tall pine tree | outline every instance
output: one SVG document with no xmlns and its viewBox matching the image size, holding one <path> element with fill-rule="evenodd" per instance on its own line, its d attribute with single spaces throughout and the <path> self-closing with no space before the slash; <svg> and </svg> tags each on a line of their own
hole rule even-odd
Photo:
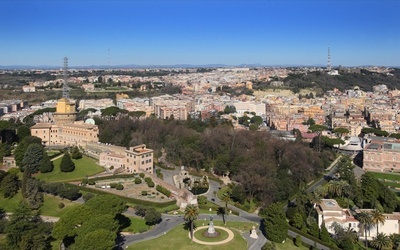
<svg viewBox="0 0 400 250">
<path fill-rule="evenodd" d="M 285 215 L 282 208 L 281 208 L 279 204 L 275 203 L 266 208 L 266 216 L 264 220 L 265 226 L 265 230 L 267 238 L 268 239 L 274 242 L 279 243 L 283 242 L 287 237 L 288 225 Z"/>
</svg>

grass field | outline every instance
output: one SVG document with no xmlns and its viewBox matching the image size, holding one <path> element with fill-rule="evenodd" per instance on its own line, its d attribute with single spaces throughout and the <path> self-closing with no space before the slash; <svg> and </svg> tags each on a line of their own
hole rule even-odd
<svg viewBox="0 0 400 250">
<path fill-rule="evenodd" d="M 77 203 L 75 203 L 71 201 L 50 195 L 45 194 L 47 195 L 44 195 L 44 202 L 41 208 L 40 209 L 40 214 L 43 215 L 48 216 L 59 217 L 67 211 L 71 209 L 71 208 L 80 205 Z M 1 195 L 0 200 L 0 206 L 8 212 L 14 212 L 15 210 L 23 199 L 20 191 L 19 193 L 12 198 L 10 199 L 3 198 Z M 64 202 L 65 207 L 61 209 L 57 206 L 60 202 Z"/>
<path fill-rule="evenodd" d="M 41 214 L 44 215 L 48 216 L 59 217 L 74 207 L 78 206 L 79 204 L 68 200 L 66 199 L 62 199 L 58 197 L 46 194 L 44 198 L 44 202 L 41 208 L 40 209 Z M 59 206 L 58 206 L 60 202 L 64 203 L 65 207 L 63 208 L 59 208 Z"/>
<path fill-rule="evenodd" d="M 370 172 L 373 176 L 379 179 L 383 179 L 393 181 L 399 181 L 400 183 L 400 174 L 398 173 L 388 173 L 374 172 Z"/>
<path fill-rule="evenodd" d="M 61 172 L 60 168 L 61 158 L 59 158 L 53 161 L 54 167 L 53 171 L 49 173 L 41 173 L 34 177 L 49 182 L 62 182 L 75 181 L 79 181 L 83 179 L 87 176 L 89 176 L 105 171 L 102 167 L 96 164 L 95 160 L 85 156 L 83 158 L 78 160 L 72 160 L 75 164 L 75 171 L 66 173 L 65 172 Z"/>
<path fill-rule="evenodd" d="M 129 217 L 130 221 L 131 221 L 131 225 L 129 227 L 125 228 L 122 230 L 123 232 L 138 233 L 142 233 L 149 230 L 150 228 L 147 224 L 146 226 L 145 220 L 141 218 L 137 217 Z"/>
</svg>

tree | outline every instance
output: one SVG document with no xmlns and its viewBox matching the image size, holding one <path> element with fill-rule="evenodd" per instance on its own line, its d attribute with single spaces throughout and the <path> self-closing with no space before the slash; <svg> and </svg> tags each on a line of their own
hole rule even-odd
<svg viewBox="0 0 400 250">
<path fill-rule="evenodd" d="M 377 232 L 377 236 L 379 233 L 379 224 L 384 224 L 386 220 L 385 221 L 385 217 L 382 213 L 382 212 L 376 209 L 375 209 L 371 211 L 371 222 L 376 226 Z"/>
<path fill-rule="evenodd" d="M 51 249 L 50 243 L 51 241 L 51 225 L 42 221 L 40 217 L 32 213 L 28 206 L 24 202 L 20 202 L 22 203 L 16 208 L 14 212 L 10 217 L 9 222 L 6 227 L 7 239 L 7 243 L 10 249 Z"/>
<path fill-rule="evenodd" d="M 303 226 L 303 218 L 301 214 L 299 213 L 295 213 L 295 215 L 294 215 L 292 220 L 290 220 L 290 224 L 294 227 L 301 230 Z"/>
<path fill-rule="evenodd" d="M 367 238 L 367 230 L 368 232 L 372 223 L 372 221 L 371 214 L 367 212 L 360 212 L 362 213 L 358 213 L 357 216 L 358 221 L 360 222 L 364 230 L 365 240 L 365 245 L 367 248 L 368 243 Z"/>
<path fill-rule="evenodd" d="M 301 247 L 302 245 L 302 240 L 300 235 L 297 235 L 294 241 L 294 243 L 297 247 Z"/>
<path fill-rule="evenodd" d="M 226 224 L 225 218 L 226 214 L 226 209 L 223 207 L 218 207 L 217 211 L 217 215 L 222 216 L 223 222 L 225 226 Z"/>
<path fill-rule="evenodd" d="M 117 236 L 115 232 L 105 229 L 98 229 L 93 231 L 92 231 L 83 236 L 83 239 L 76 243 L 70 248 L 74 250 L 82 249 L 103 250 L 110 250 L 115 249 L 115 241 Z"/>
<path fill-rule="evenodd" d="M 60 166 L 60 170 L 63 172 L 70 172 L 74 171 L 75 167 L 75 165 L 71 159 L 69 154 L 67 151 L 62 158 Z"/>
<path fill-rule="evenodd" d="M 37 173 L 42 162 L 43 157 L 44 153 L 43 148 L 41 145 L 35 143 L 30 145 L 29 145 L 24 155 L 24 157 L 22 161 L 22 166 L 25 172 L 26 171 L 27 171 L 31 174 Z"/>
<path fill-rule="evenodd" d="M 17 174 L 13 173 L 7 173 L 0 183 L 0 189 L 2 192 L 5 198 L 12 198 L 14 195 L 18 193 L 19 187 L 19 180 Z"/>
<path fill-rule="evenodd" d="M 224 193 L 223 197 L 221 199 L 224 203 L 225 201 L 225 209 L 229 209 L 227 208 L 228 204 L 228 203 L 231 199 L 230 197 L 230 193 L 226 192 L 228 193 Z"/>
<path fill-rule="evenodd" d="M 19 143 L 14 152 L 14 156 L 16 164 L 20 169 L 22 171 L 24 171 L 22 164 L 22 161 L 24 157 L 25 153 L 25 152 L 30 145 L 36 143 L 40 145 L 42 145 L 42 141 L 40 138 L 33 136 L 26 136 L 28 137 L 24 137 Z"/>
<path fill-rule="evenodd" d="M 154 208 L 150 208 L 146 210 L 146 213 L 144 217 L 145 220 L 147 225 L 154 225 L 160 222 L 161 220 L 161 213 L 159 212 Z"/>
<path fill-rule="evenodd" d="M 384 248 L 388 248 L 392 246 L 392 244 L 391 240 L 386 234 L 382 233 L 378 233 L 371 242 L 371 246 L 379 250 Z"/>
<path fill-rule="evenodd" d="M 20 125 L 22 126 L 19 126 L 17 130 L 17 134 L 19 141 L 23 140 L 26 137 L 31 136 L 30 130 L 28 126 L 24 125 Z"/>
<path fill-rule="evenodd" d="M 285 215 L 283 211 L 283 210 L 278 203 L 274 203 L 266 208 L 266 216 L 264 219 L 265 227 L 265 231 L 268 239 L 274 242 L 279 243 L 280 243 L 285 240 L 287 236 L 288 226 Z"/>
<path fill-rule="evenodd" d="M 70 154 L 72 159 L 80 159 L 82 158 L 82 154 L 77 146 L 75 146 L 70 149 Z"/>
<path fill-rule="evenodd" d="M 194 226 L 194 222 L 197 220 L 199 213 L 199 211 L 197 207 L 193 205 L 187 205 L 184 212 L 184 220 L 188 223 L 190 224 L 190 232 L 191 240 L 193 241 Z"/>
<path fill-rule="evenodd" d="M 326 227 L 324 221 L 321 225 L 321 228 L 319 238 L 320 239 L 324 242 L 329 243 L 330 243 L 330 236 L 328 231 Z"/>
<path fill-rule="evenodd" d="M 39 171 L 42 173 L 52 172 L 54 167 L 53 163 L 50 159 L 50 158 L 46 152 L 43 152 L 43 155 L 41 163 L 39 167 Z"/>
</svg>

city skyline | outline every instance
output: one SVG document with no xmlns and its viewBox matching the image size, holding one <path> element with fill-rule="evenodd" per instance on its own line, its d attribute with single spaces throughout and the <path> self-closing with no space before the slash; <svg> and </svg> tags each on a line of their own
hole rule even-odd
<svg viewBox="0 0 400 250">
<path fill-rule="evenodd" d="M 0 3 L 0 22 L 4 25 L 0 32 L 0 65 L 61 66 L 63 56 L 70 57 L 70 66 L 112 65 L 180 65 L 184 64 L 197 65 L 222 64 L 227 65 L 253 64 L 268 65 L 326 65 L 329 45 L 332 65 L 353 66 L 371 65 L 386 66 L 400 66 L 400 35 L 397 31 L 396 24 L 400 23 L 400 16 L 396 14 L 400 8 L 400 3 L 394 0 L 378 1 L 348 1 L 334 0 L 320 1 L 312 0 L 306 1 L 292 0 L 276 1 L 209 0 L 199 1 L 195 0 L 109 1 L 49 1 L 45 0 L 15 1 L 5 0 Z"/>
</svg>

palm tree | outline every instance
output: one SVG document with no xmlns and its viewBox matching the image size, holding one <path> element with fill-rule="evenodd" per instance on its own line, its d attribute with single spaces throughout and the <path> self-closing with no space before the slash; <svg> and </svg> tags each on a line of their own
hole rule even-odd
<svg viewBox="0 0 400 250">
<path fill-rule="evenodd" d="M 222 217 L 224 225 L 226 225 L 225 217 L 226 215 L 226 209 L 223 207 L 218 207 L 217 211 L 217 215 L 223 216 Z"/>
<path fill-rule="evenodd" d="M 392 246 L 392 242 L 391 240 L 386 234 L 382 233 L 378 233 L 376 237 L 371 241 L 371 246 L 379 250 L 383 248 L 388 248 Z"/>
<path fill-rule="evenodd" d="M 399 249 L 400 243 L 400 234 L 392 234 L 389 236 L 392 242 L 393 249 Z"/>
<path fill-rule="evenodd" d="M 360 222 L 364 229 L 365 237 L 365 246 L 367 247 L 368 242 L 367 239 L 367 229 L 368 231 L 372 223 L 372 221 L 371 214 L 367 212 L 361 212 L 357 214 L 357 218 L 359 222 Z"/>
<path fill-rule="evenodd" d="M 371 213 L 371 219 L 373 224 L 376 225 L 377 229 L 377 233 L 376 235 L 380 234 L 379 233 L 379 225 L 380 223 L 383 224 L 385 223 L 385 217 L 382 213 L 382 212 L 376 209 L 374 209 Z"/>
<path fill-rule="evenodd" d="M 225 209 L 227 209 L 228 202 L 231 200 L 230 195 L 228 192 L 226 194 L 225 192 L 221 200 L 224 202 L 225 202 Z"/>
<path fill-rule="evenodd" d="M 193 235 L 194 225 L 194 221 L 197 220 L 199 213 L 199 208 L 193 205 L 187 205 L 184 212 L 184 220 L 188 223 L 190 224 L 190 232 L 192 242 L 193 240 Z"/>
<path fill-rule="evenodd" d="M 344 180 L 338 180 L 340 181 L 333 180 L 328 183 L 328 192 L 332 194 L 333 196 L 337 196 L 342 197 L 343 193 L 344 195 L 344 190 L 349 186 L 348 182 Z"/>
</svg>

